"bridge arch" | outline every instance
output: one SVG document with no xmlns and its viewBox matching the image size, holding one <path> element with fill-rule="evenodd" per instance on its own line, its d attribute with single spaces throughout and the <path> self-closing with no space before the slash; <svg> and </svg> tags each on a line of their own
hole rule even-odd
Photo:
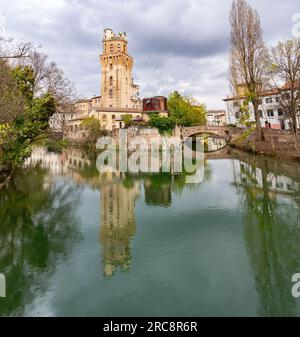
<svg viewBox="0 0 300 337">
<path fill-rule="evenodd" d="M 243 130 L 238 128 L 232 128 L 224 126 L 193 126 L 191 127 L 185 127 L 181 128 L 181 137 L 184 139 L 199 134 L 208 134 L 216 138 L 220 138 L 224 139 L 227 143 L 240 137 L 243 132 Z"/>
</svg>

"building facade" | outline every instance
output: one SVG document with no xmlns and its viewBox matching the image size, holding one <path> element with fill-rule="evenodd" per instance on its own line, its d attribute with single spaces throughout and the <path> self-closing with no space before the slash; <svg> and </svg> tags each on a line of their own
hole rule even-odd
<svg viewBox="0 0 300 337">
<path fill-rule="evenodd" d="M 86 99 L 79 100 L 75 105 L 75 112 L 70 118 L 68 122 L 68 129 L 66 133 L 67 138 L 78 139 L 85 137 L 84 133 L 81 129 L 81 124 L 83 120 L 89 117 L 93 117 L 99 120 L 102 128 L 110 131 L 124 127 L 123 115 L 132 115 L 133 120 L 141 120 L 143 115 L 142 110 L 142 102 L 139 96 L 139 86 L 133 83 L 132 73 L 134 60 L 128 53 L 128 45 L 126 33 L 120 33 L 117 35 L 110 29 L 105 29 L 102 44 L 102 54 L 100 55 L 101 75 L 101 95 Z"/>
<path fill-rule="evenodd" d="M 144 98 L 143 101 L 143 117 L 145 121 L 149 121 L 149 114 L 154 113 L 158 113 L 160 117 L 168 117 L 168 109 L 167 98 L 163 96 L 153 96 L 155 97 Z"/>
<path fill-rule="evenodd" d="M 139 98 L 139 86 L 133 83 L 132 73 L 134 61 L 132 57 L 128 53 L 128 45 L 126 33 L 120 33 L 116 36 L 111 29 L 106 29 L 104 32 L 104 38 L 102 42 L 103 52 L 100 56 L 101 72 L 101 107 L 141 109 L 141 102 Z"/>
<path fill-rule="evenodd" d="M 222 110 L 209 110 L 206 115 L 207 125 L 212 126 L 223 126 L 227 124 L 227 122 L 226 111 Z"/>
<path fill-rule="evenodd" d="M 274 129 L 290 129 L 291 127 L 290 121 L 285 114 L 281 100 L 284 99 L 284 95 L 289 95 L 289 88 L 280 90 L 276 89 L 266 91 L 261 94 L 260 102 L 259 111 L 261 126 Z M 238 95 L 234 97 L 229 97 L 223 100 L 226 104 L 227 108 L 227 120 L 228 124 L 232 124 L 239 125 L 239 120 L 241 116 L 241 112 L 240 110 L 243 104 L 246 99 L 245 92 L 242 87 L 238 91 Z M 250 118 L 249 120 L 253 122 L 255 121 L 255 117 L 253 107 L 250 103 L 249 108 Z M 298 129 L 300 126 L 300 105 L 297 119 Z M 300 93 L 300 87 L 299 89 L 299 95 Z"/>
</svg>

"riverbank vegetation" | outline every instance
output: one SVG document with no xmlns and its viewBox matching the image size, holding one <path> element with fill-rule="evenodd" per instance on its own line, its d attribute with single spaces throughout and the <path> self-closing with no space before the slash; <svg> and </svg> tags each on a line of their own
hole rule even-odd
<svg viewBox="0 0 300 337">
<path fill-rule="evenodd" d="M 57 67 L 55 63 L 48 61 L 48 56 L 40 53 L 29 43 L 14 45 L 12 40 L 1 36 L 0 41 L 0 171 L 4 182 L 8 179 L 14 171 L 16 167 L 23 163 L 24 159 L 30 155 L 31 146 L 37 142 L 49 137 L 50 132 L 49 123 L 51 116 L 55 113 L 63 112 L 65 114 L 72 111 L 73 95 L 73 90 L 71 84 L 65 77 L 62 70 Z"/>
</svg>

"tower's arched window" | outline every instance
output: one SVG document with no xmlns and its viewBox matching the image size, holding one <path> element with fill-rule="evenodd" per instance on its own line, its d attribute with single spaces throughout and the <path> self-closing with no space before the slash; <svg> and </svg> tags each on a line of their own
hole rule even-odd
<svg viewBox="0 0 300 337">
<path fill-rule="evenodd" d="M 110 89 L 109 92 L 110 99 L 111 98 L 113 97 L 113 89 Z"/>
<path fill-rule="evenodd" d="M 114 69 L 113 68 L 113 64 L 111 62 L 110 66 L 110 70 Z"/>
<path fill-rule="evenodd" d="M 109 81 L 110 85 L 113 85 L 113 77 L 111 75 Z"/>
</svg>

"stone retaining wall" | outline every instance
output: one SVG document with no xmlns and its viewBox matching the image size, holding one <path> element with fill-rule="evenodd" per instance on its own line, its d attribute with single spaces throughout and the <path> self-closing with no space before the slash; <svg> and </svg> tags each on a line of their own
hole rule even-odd
<svg viewBox="0 0 300 337">
<path fill-rule="evenodd" d="M 293 134 L 289 131 L 285 130 L 263 129 L 264 141 L 259 140 L 256 131 L 248 137 L 248 139 L 241 143 L 237 142 L 233 142 L 231 145 L 244 150 L 266 155 L 292 159 L 300 160 L 300 142 L 296 140 Z"/>
</svg>

